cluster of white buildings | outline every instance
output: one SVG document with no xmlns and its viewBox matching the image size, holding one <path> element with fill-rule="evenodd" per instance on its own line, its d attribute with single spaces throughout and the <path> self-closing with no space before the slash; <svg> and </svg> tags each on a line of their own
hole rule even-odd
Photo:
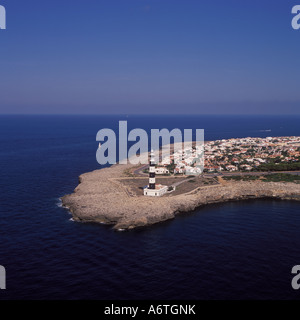
<svg viewBox="0 0 300 320">
<path fill-rule="evenodd" d="M 161 161 L 156 169 L 156 174 L 166 174 L 170 173 L 168 168 L 171 164 L 174 174 L 198 175 L 202 173 L 204 165 L 204 150 L 203 146 L 193 147 L 191 146 L 184 149 L 180 149 L 176 150 L 171 156 L 164 157 Z"/>
<path fill-rule="evenodd" d="M 205 168 L 208 172 L 223 171 L 229 171 L 231 172 L 240 170 L 245 171 L 250 171 L 254 168 L 259 166 L 267 162 L 273 158 L 280 158 L 282 162 L 295 161 L 300 157 L 300 137 L 292 136 L 294 137 L 278 137 L 256 138 L 224 139 L 205 143 Z"/>
</svg>

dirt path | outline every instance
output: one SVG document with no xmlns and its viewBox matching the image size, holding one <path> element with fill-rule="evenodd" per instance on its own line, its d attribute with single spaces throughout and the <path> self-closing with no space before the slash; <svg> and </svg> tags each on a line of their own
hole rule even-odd
<svg viewBox="0 0 300 320">
<path fill-rule="evenodd" d="M 219 183 L 222 185 L 224 185 L 228 184 L 228 182 L 224 180 L 221 176 L 218 176 L 217 178 Z"/>
</svg>

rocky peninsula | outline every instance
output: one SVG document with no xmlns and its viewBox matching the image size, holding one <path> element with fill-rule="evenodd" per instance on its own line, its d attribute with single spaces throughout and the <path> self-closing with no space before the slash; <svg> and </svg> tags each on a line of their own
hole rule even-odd
<svg viewBox="0 0 300 320">
<path fill-rule="evenodd" d="M 93 222 L 113 225 L 115 229 L 121 230 L 147 226 L 164 221 L 175 218 L 177 214 L 191 211 L 197 208 L 208 204 L 258 198 L 271 198 L 291 200 L 300 200 L 300 184 L 290 182 L 286 183 L 282 182 L 264 182 L 259 180 L 253 181 L 229 181 L 208 185 L 200 185 L 194 184 L 195 188 L 183 193 L 174 193 L 167 194 L 161 197 L 151 197 L 143 196 L 141 192 L 137 192 L 127 183 L 129 178 L 139 183 L 139 178 L 141 187 L 143 186 L 142 177 L 135 177 L 133 173 L 136 167 L 130 164 L 124 165 L 117 164 L 110 167 L 83 174 L 79 178 L 79 184 L 72 194 L 62 197 L 63 206 L 67 208 L 72 214 L 74 220 L 84 222 Z"/>
</svg>

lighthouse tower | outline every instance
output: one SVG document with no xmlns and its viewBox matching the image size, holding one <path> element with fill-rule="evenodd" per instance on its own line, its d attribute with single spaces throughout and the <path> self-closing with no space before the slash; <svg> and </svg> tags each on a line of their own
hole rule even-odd
<svg viewBox="0 0 300 320">
<path fill-rule="evenodd" d="M 152 149 L 150 154 L 149 173 L 149 184 L 148 186 L 144 188 L 144 195 L 147 196 L 161 196 L 167 192 L 168 188 L 169 187 L 160 184 L 156 184 L 155 177 L 155 159 L 154 152 Z"/>
<path fill-rule="evenodd" d="M 154 152 L 155 151 L 151 150 L 150 158 L 149 169 L 149 189 L 155 189 L 155 161 Z"/>
</svg>

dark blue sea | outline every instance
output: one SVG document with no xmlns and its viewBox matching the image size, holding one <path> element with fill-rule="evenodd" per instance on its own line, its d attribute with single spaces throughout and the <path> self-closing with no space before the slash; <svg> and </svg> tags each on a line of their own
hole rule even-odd
<svg viewBox="0 0 300 320">
<path fill-rule="evenodd" d="M 300 263 L 300 204 L 292 201 L 258 200 L 210 205 L 180 216 L 173 220 L 147 228 L 126 232 L 116 232 L 109 226 L 77 223 L 70 220 L 70 214 L 60 206 L 60 197 L 71 192 L 78 185 L 78 175 L 101 167 L 96 161 L 96 151 L 98 144 L 95 139 L 97 131 L 103 128 L 117 129 L 119 120 L 127 120 L 129 129 L 142 128 L 148 131 L 152 128 L 205 129 L 206 140 L 236 137 L 255 137 L 300 135 L 299 117 L 290 116 L 123 116 L 0 116 L 0 265 L 5 266 L 7 274 L 7 290 L 0 290 L 0 299 L 300 299 L 300 291 L 291 289 L 292 267 Z"/>
</svg>

